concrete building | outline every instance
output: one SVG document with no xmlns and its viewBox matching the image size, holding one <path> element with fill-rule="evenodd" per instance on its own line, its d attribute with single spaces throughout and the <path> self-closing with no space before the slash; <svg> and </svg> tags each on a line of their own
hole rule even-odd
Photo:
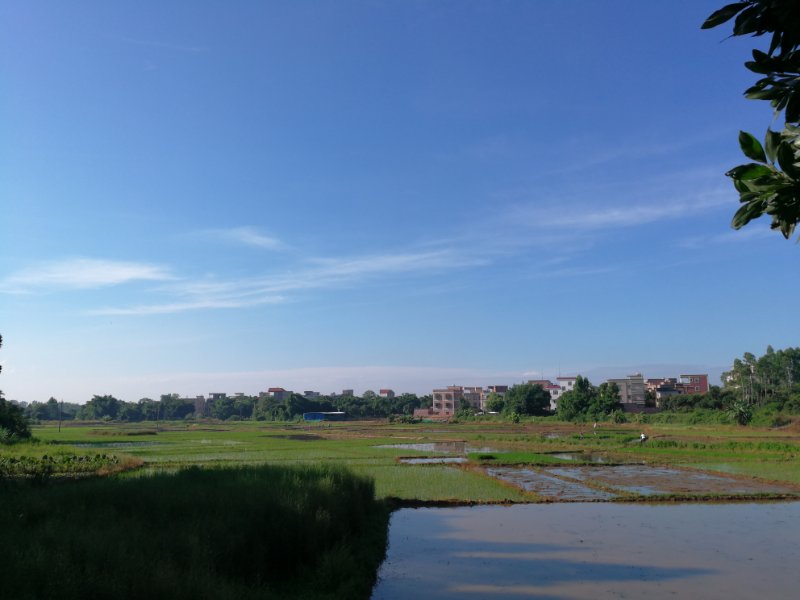
<svg viewBox="0 0 800 600">
<path fill-rule="evenodd" d="M 470 407 L 481 410 L 484 410 L 486 397 L 488 394 L 484 392 L 483 388 L 476 386 L 468 386 L 462 388 L 462 400 L 467 403 Z M 460 408 L 457 404 L 456 409 Z"/>
<path fill-rule="evenodd" d="M 414 416 L 420 418 L 432 418 L 445 419 L 453 416 L 458 408 L 464 394 L 464 388 L 460 386 L 449 386 L 446 388 L 434 389 L 432 393 L 432 407 L 423 409 L 415 409 Z"/>
<path fill-rule="evenodd" d="M 208 411 L 206 399 L 203 395 L 199 395 L 194 398 L 183 398 L 181 399 L 187 402 L 193 403 L 194 407 L 194 413 L 196 418 L 200 418 L 208 416 Z"/>
<path fill-rule="evenodd" d="M 557 383 L 553 384 L 548 381 L 549 387 L 544 388 L 550 393 L 551 399 L 550 406 L 551 410 L 556 410 L 558 402 L 561 396 L 567 392 L 572 391 L 574 388 L 577 377 L 568 376 L 560 377 L 555 378 Z"/>
<path fill-rule="evenodd" d="M 631 405 L 644 406 L 646 397 L 645 390 L 645 384 L 644 379 L 641 373 L 635 373 L 623 379 L 609 379 L 607 383 L 613 383 L 617 384 L 619 390 L 620 402 L 624 405 Z"/>
<path fill-rule="evenodd" d="M 508 385 L 491 385 L 486 388 L 486 394 L 491 393 L 495 393 L 502 396 L 508 391 L 509 387 Z"/>
<path fill-rule="evenodd" d="M 550 395 L 550 410 L 555 411 L 557 407 L 557 401 L 563 392 L 561 385 L 556 384 L 548 380 L 541 379 L 539 380 L 528 380 L 527 384 L 535 385 L 539 385 L 547 391 Z M 574 387 L 574 378 L 565 378 L 569 381 L 564 385 L 570 389 Z"/>
<path fill-rule="evenodd" d="M 708 378 L 708 374 L 694 374 L 692 375 L 680 375 L 678 386 L 685 394 L 701 394 L 708 393 L 709 389 Z"/>
<path fill-rule="evenodd" d="M 680 394 L 701 394 L 709 392 L 708 374 L 691 374 L 689 375 L 682 375 L 678 378 L 663 378 L 647 379 L 645 383 L 646 389 L 655 395 L 656 406 L 661 407 L 663 399 Z"/>
<path fill-rule="evenodd" d="M 646 392 L 650 392 L 654 396 L 656 406 L 660 407 L 663 400 L 668 397 L 682 393 L 677 387 L 678 381 L 676 378 L 658 378 L 654 379 L 650 378 L 645 381 Z"/>
<path fill-rule="evenodd" d="M 395 392 L 391 389 L 380 389 L 379 392 L 379 396 L 391 399 L 395 397 Z"/>
</svg>

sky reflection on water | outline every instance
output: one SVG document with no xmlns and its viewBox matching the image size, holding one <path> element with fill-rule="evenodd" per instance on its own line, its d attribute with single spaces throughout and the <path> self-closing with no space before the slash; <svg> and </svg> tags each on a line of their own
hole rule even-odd
<svg viewBox="0 0 800 600">
<path fill-rule="evenodd" d="M 462 508 L 402 509 L 392 516 L 388 555 L 372 600 L 470 598 L 478 599 L 503 598 L 569 599 L 624 598 L 780 599 L 796 597 L 800 579 L 796 565 L 800 556 L 797 539 L 800 532 L 800 503 L 639 505 L 604 503 L 497 506 Z"/>
</svg>

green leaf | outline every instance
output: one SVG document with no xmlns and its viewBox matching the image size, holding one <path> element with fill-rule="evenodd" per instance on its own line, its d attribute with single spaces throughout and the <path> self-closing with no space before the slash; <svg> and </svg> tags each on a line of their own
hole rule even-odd
<svg viewBox="0 0 800 600">
<path fill-rule="evenodd" d="M 776 152 L 782 138 L 780 133 L 768 129 L 765 138 L 765 146 L 766 154 L 771 164 L 774 163 L 776 159 Z"/>
<path fill-rule="evenodd" d="M 746 219 L 747 211 L 748 204 L 741 205 L 736 212 L 731 220 L 731 226 L 735 229 L 740 229 L 748 223 L 749 219 L 745 220 Z"/>
<path fill-rule="evenodd" d="M 764 149 L 756 138 L 752 135 L 744 131 L 740 131 L 739 136 L 739 143 L 743 153 L 749 158 L 765 164 L 767 161 Z"/>
<path fill-rule="evenodd" d="M 783 92 L 780 90 L 773 87 L 769 88 L 765 88 L 756 86 L 747 89 L 744 94 L 746 98 L 751 99 L 773 100 L 782 96 Z"/>
<path fill-rule="evenodd" d="M 785 120 L 789 122 L 796 122 L 800 121 L 800 95 L 796 90 L 790 97 L 785 110 Z"/>
<path fill-rule="evenodd" d="M 729 20 L 741 10 L 747 6 L 748 2 L 737 2 L 739 3 L 730 4 L 712 13 L 706 20 L 701 27 L 701 29 L 709 29 L 717 26 Z"/>
<path fill-rule="evenodd" d="M 754 48 L 752 52 L 754 61 L 745 62 L 745 67 L 754 72 L 767 75 L 776 70 L 776 65 L 779 61 L 775 60 L 767 54 Z"/>
<path fill-rule="evenodd" d="M 796 166 L 794 151 L 791 144 L 787 141 L 783 141 L 779 146 L 777 152 L 777 159 L 780 167 L 786 175 L 796 180 L 800 180 L 800 167 Z"/>
<path fill-rule="evenodd" d="M 735 21 L 733 31 L 733 36 L 740 36 L 755 32 L 759 29 L 759 23 L 761 20 L 761 9 L 757 6 L 752 6 L 738 15 Z"/>
<path fill-rule="evenodd" d="M 774 69 L 771 65 L 760 62 L 754 61 L 748 61 L 744 63 L 746 68 L 751 71 L 760 74 L 769 74 Z"/>
<path fill-rule="evenodd" d="M 768 54 L 772 55 L 779 45 L 781 41 L 781 32 L 775 31 L 772 38 L 769 49 Z"/>
<path fill-rule="evenodd" d="M 726 173 L 726 176 L 736 179 L 747 180 L 754 179 L 765 176 L 771 175 L 774 172 L 767 166 L 754 163 L 749 163 L 735 167 Z"/>
<path fill-rule="evenodd" d="M 761 216 L 762 212 L 760 204 L 757 200 L 743 205 L 736 211 L 732 220 L 731 224 L 734 229 L 739 229 L 748 223 L 753 219 Z"/>
</svg>

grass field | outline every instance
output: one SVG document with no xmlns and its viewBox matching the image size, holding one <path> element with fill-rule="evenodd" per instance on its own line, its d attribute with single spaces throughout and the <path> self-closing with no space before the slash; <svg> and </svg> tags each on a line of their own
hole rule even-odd
<svg viewBox="0 0 800 600">
<path fill-rule="evenodd" d="M 140 478 L 107 477 L 56 485 L 30 485 L 23 481 L 7 482 L 1 492 L 0 514 L 2 581 L 2 597 L 21 599 L 145 598 L 206 599 L 295 598 L 328 599 L 368 597 L 385 550 L 389 511 L 385 503 L 375 502 L 372 480 L 332 466 L 261 466 L 254 467 L 192 468 Z"/>
<path fill-rule="evenodd" d="M 598 456 L 607 462 L 635 462 L 696 467 L 800 484 L 800 429 L 795 425 L 777 429 L 715 425 L 616 425 L 600 423 L 595 432 L 591 426 L 542 420 L 515 424 L 491 419 L 457 423 L 391 424 L 384 421 L 329 423 L 214 422 L 185 422 L 161 424 L 69 424 L 59 432 L 55 426 L 36 427 L 33 434 L 42 441 L 36 446 L 20 444 L 2 452 L 51 451 L 111 454 L 141 462 L 143 466 L 133 474 L 179 469 L 189 466 L 276 464 L 337 464 L 374 478 L 378 497 L 412 501 L 497 502 L 535 502 L 536 497 L 503 484 L 485 475 L 477 464 L 554 464 L 562 461 L 552 455 L 575 453 L 580 463 L 581 457 Z M 463 442 L 465 453 L 471 451 L 469 463 L 458 465 L 412 465 L 399 463 L 401 457 L 445 455 L 434 448 L 432 452 L 405 448 L 382 448 L 378 446 L 442 443 Z M 639 443 L 639 433 L 644 430 L 650 438 L 645 444 Z M 481 460 L 481 455 L 495 458 Z"/>
<path fill-rule="evenodd" d="M 487 467 L 521 467 L 535 471 L 596 463 L 688 467 L 752 478 L 756 491 L 769 480 L 794 484 L 800 495 L 800 428 L 795 424 L 778 429 L 708 425 L 600 425 L 596 428 L 544 419 L 516 424 L 491 419 L 456 423 L 390 424 L 386 422 L 298 423 L 232 422 L 182 422 L 154 424 L 73 423 L 34 427 L 35 441 L 0 447 L 0 528 L 7 543 L 0 545 L 0 560 L 13 575 L 3 580 L 3 593 L 15 598 L 152 597 L 193 598 L 367 598 L 385 550 L 389 507 L 406 505 L 534 502 L 548 499 L 487 474 Z M 435 458 L 456 456 L 461 463 L 408 464 L 405 460 L 415 457 Z M 719 492 L 702 488 L 692 499 L 719 500 Z M 643 443 L 638 439 L 643 427 L 649 439 Z"/>
</svg>

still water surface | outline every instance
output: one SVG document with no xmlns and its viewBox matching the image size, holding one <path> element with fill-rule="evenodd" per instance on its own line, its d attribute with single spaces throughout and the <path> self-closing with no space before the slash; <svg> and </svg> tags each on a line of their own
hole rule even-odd
<svg viewBox="0 0 800 600">
<path fill-rule="evenodd" d="M 402 509 L 392 515 L 388 552 L 372 600 L 424 599 L 500 599 L 533 598 L 538 600 L 614 598 L 778 600 L 800 598 L 800 502 L 784 503 L 643 505 L 601 503 L 545 504 L 459 508 Z"/>
</svg>

